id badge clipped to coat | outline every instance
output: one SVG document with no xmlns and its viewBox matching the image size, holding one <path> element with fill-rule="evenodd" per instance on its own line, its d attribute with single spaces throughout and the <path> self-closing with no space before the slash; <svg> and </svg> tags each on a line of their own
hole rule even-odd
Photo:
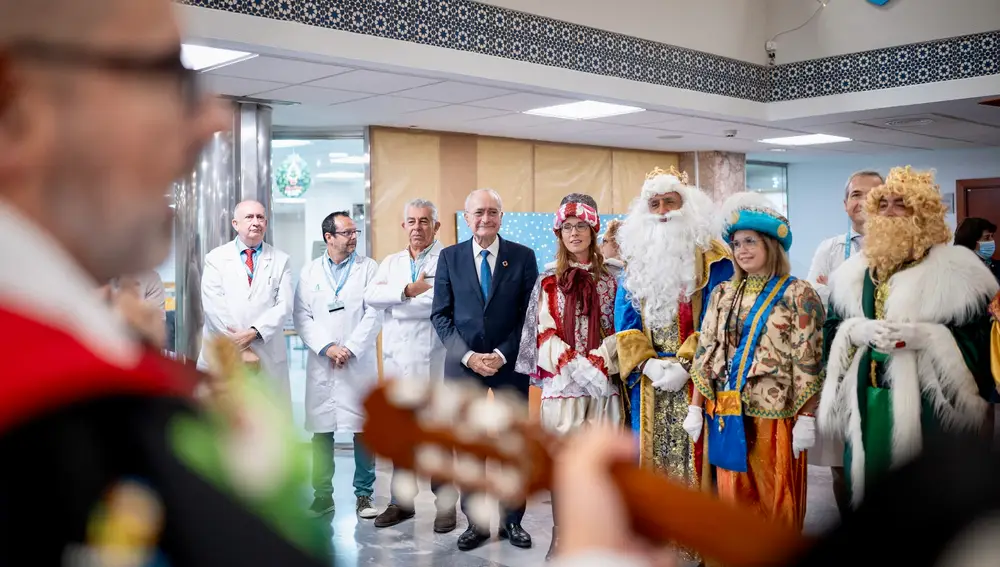
<svg viewBox="0 0 1000 567">
<path fill-rule="evenodd" d="M 333 313 L 344 309 L 345 307 L 344 303 L 336 298 L 327 303 L 328 312 Z"/>
</svg>

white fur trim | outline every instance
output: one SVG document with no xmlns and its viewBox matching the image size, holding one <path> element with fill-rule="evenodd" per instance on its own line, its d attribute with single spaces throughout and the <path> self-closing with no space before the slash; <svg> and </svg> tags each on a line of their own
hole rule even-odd
<svg viewBox="0 0 1000 567">
<path fill-rule="evenodd" d="M 762 209 L 772 211 L 776 214 L 780 214 L 775 207 L 775 204 L 767 197 L 760 193 L 743 191 L 732 195 L 726 199 L 718 211 L 719 218 L 717 224 L 722 227 L 723 232 L 732 225 L 731 218 L 736 211 L 747 208 L 751 208 Z"/>
<path fill-rule="evenodd" d="M 903 350 L 892 354 L 886 365 L 886 377 L 891 387 L 892 437 L 891 441 L 892 467 L 895 468 L 915 458 L 922 450 L 922 439 L 920 379 L 918 372 L 916 352 Z"/>
<path fill-rule="evenodd" d="M 976 432 L 983 424 L 989 404 L 979 395 L 978 386 L 948 328 L 938 324 L 919 324 L 921 331 L 926 337 L 928 347 L 917 353 L 916 366 L 920 368 L 932 368 L 939 379 L 929 380 L 926 373 L 920 373 L 920 385 L 924 395 L 930 399 L 936 415 L 946 429 L 970 432 Z"/>
<path fill-rule="evenodd" d="M 973 252 L 963 247 L 948 245 L 935 245 L 922 262 L 893 276 L 890 281 L 890 293 L 885 308 L 885 320 L 892 322 L 923 322 L 964 324 L 978 314 L 1000 289 L 992 273 Z M 865 272 L 868 267 L 867 256 L 863 252 L 852 256 L 830 276 L 831 303 L 845 317 L 864 317 L 861 303 Z"/>
</svg>

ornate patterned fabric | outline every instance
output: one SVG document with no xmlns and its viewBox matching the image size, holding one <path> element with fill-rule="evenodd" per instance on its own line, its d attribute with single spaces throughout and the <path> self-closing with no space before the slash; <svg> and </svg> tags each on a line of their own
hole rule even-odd
<svg viewBox="0 0 1000 567">
<path fill-rule="evenodd" d="M 795 280 L 789 284 L 783 295 L 773 307 L 752 357 L 752 361 L 745 385 L 740 395 L 745 415 L 771 419 L 794 417 L 804 404 L 821 390 L 822 384 L 822 355 L 824 311 L 820 298 L 813 288 L 804 280 Z M 718 286 L 713 294 L 704 320 L 692 376 L 699 391 L 710 401 L 715 401 L 715 393 L 726 380 L 729 365 L 736 351 L 745 320 L 761 291 L 751 285 L 747 287 L 734 314 L 733 305 L 738 286 L 731 281 Z"/>
</svg>

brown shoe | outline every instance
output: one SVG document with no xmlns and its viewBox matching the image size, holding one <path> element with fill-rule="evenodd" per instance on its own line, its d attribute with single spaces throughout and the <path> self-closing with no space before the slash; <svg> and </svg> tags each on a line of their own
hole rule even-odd
<svg viewBox="0 0 1000 567">
<path fill-rule="evenodd" d="M 456 528 L 457 521 L 456 518 L 457 514 L 455 509 L 453 508 L 449 510 L 438 510 L 434 523 L 434 532 L 439 533 L 448 533 L 452 531 Z"/>
<path fill-rule="evenodd" d="M 414 517 L 415 513 L 413 510 L 406 510 L 395 504 L 390 504 L 385 511 L 378 515 L 374 521 L 374 527 L 379 528 L 390 527 L 398 524 L 406 520 Z"/>
</svg>

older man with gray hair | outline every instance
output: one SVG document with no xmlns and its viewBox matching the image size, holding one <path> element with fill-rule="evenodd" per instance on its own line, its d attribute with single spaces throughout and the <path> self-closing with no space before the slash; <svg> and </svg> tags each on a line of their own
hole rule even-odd
<svg viewBox="0 0 1000 567">
<path fill-rule="evenodd" d="M 868 194 L 872 189 L 885 183 L 881 173 L 870 170 L 863 170 L 853 174 L 848 178 L 844 192 L 844 208 L 850 220 L 850 227 L 848 232 L 836 235 L 821 242 L 816 250 L 807 279 L 817 291 L 825 306 L 829 303 L 830 291 L 827 284 L 831 274 L 853 255 L 861 251 L 863 242 L 865 221 L 864 204 Z M 850 508 L 850 500 L 843 468 L 843 443 L 821 432 L 815 448 L 809 451 L 809 464 L 819 466 L 827 466 L 831 468 L 835 498 L 841 515 L 845 514 Z"/>
<path fill-rule="evenodd" d="M 303 493 L 281 433 L 282 420 L 272 421 L 234 395 L 228 416 L 210 415 L 192 399 L 193 372 L 143 345 L 94 291 L 113 278 L 155 268 L 169 253 L 172 212 L 163 196 L 174 181 L 192 170 L 202 147 L 227 124 L 227 112 L 197 88 L 197 74 L 181 64 L 181 33 L 170 0 L 0 0 L 0 287 L 0 324 L 5 338 L 0 354 L 5 366 L 0 389 L 0 462 L 18 464 L 0 470 L 0 565 L 146 564 L 327 566 L 330 536 L 287 503 Z"/>
<path fill-rule="evenodd" d="M 447 379 L 473 381 L 487 388 L 510 391 L 515 396 L 523 396 L 526 413 L 529 382 L 528 376 L 515 370 L 520 347 L 521 332 L 532 289 L 539 272 L 533 249 L 504 239 L 498 235 L 503 219 L 502 201 L 495 190 L 481 189 L 472 192 L 466 200 L 464 218 L 473 234 L 472 238 L 441 250 L 438 261 L 431 318 L 438 335 L 446 348 L 445 374 Z M 489 517 L 478 517 L 468 505 L 469 499 L 467 494 L 462 500 L 462 508 L 469 520 L 469 527 L 458 539 L 458 548 L 466 551 L 476 548 L 489 539 Z M 501 512 L 502 523 L 498 534 L 515 546 L 525 548 L 532 546 L 531 537 L 521 526 L 525 506 Z"/>
<path fill-rule="evenodd" d="M 413 380 L 434 383 L 443 381 L 446 349 L 435 331 L 430 318 L 434 295 L 433 284 L 439 256 L 443 246 L 436 238 L 440 226 L 437 207 L 429 200 L 415 199 L 404 205 L 402 225 L 409 241 L 406 248 L 385 258 L 380 265 L 373 282 L 366 290 L 365 302 L 383 313 L 383 368 L 387 380 Z M 410 471 L 393 470 L 390 505 L 375 520 L 374 525 L 378 528 L 393 526 L 414 516 L 414 498 L 418 491 L 416 480 Z M 456 526 L 456 497 L 451 489 L 441 491 L 437 485 L 431 485 L 436 496 L 437 509 L 434 530 L 439 533 L 451 532 Z"/>
</svg>

